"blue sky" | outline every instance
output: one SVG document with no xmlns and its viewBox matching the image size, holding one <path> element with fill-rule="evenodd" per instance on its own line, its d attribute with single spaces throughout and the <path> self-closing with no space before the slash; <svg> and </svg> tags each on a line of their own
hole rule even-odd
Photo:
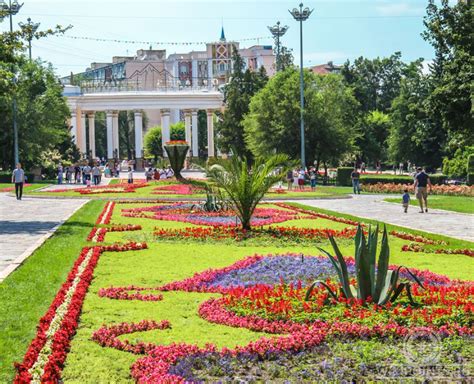
<svg viewBox="0 0 474 384">
<path fill-rule="evenodd" d="M 177 0 L 173 1 L 151 0 L 80 0 L 23 0 L 24 5 L 19 14 L 14 17 L 14 25 L 31 17 L 33 21 L 41 23 L 41 28 L 48 28 L 58 24 L 75 26 L 66 35 L 71 36 L 126 40 L 181 42 L 213 41 L 219 38 L 222 22 L 228 40 L 236 40 L 262 37 L 258 40 L 241 42 L 241 46 L 272 43 L 267 27 L 279 20 L 290 27 L 283 39 L 284 44 L 293 49 L 295 58 L 299 63 L 299 27 L 287 10 L 298 5 L 299 1 L 237 1 L 227 0 L 205 1 Z M 369 57 L 386 56 L 400 50 L 406 62 L 422 57 L 429 62 L 433 56 L 433 49 L 419 36 L 423 29 L 423 19 L 427 0 L 394 1 L 382 0 L 363 1 L 349 0 L 308 1 L 303 4 L 315 9 L 310 19 L 304 23 L 304 66 L 324 63 L 330 60 L 339 63 L 361 56 Z M 144 44 L 132 44 L 78 40 L 65 37 L 50 37 L 33 43 L 33 56 L 51 62 L 60 75 L 82 71 L 91 62 L 109 61 L 113 55 L 131 55 L 138 49 L 148 47 Z M 170 53 L 204 49 L 203 45 L 153 45 L 153 49 L 164 48 Z M 9 27 L 6 19 L 0 26 L 1 31 Z"/>
</svg>

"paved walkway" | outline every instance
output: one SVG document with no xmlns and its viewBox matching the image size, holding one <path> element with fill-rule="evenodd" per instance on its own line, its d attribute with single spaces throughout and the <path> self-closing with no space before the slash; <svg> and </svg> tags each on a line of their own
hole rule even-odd
<svg viewBox="0 0 474 384">
<path fill-rule="evenodd" d="M 66 220 L 78 209 L 85 204 L 88 200 L 76 200 L 38 199 L 25 197 L 20 202 L 16 198 L 0 192 L 0 282 L 10 273 L 15 269 L 38 247 Z"/>
<path fill-rule="evenodd" d="M 373 219 L 400 226 L 448 236 L 455 238 L 472 241 L 474 242 L 474 215 L 453 212 L 449 211 L 434 209 L 429 209 L 428 213 L 419 214 L 419 207 L 410 206 L 407 215 L 403 213 L 401 204 L 387 203 L 382 200 L 391 197 L 396 197 L 400 198 L 400 196 L 381 195 L 356 195 L 352 199 L 316 200 L 292 201 L 298 203 L 335 211 L 365 218 Z"/>
</svg>

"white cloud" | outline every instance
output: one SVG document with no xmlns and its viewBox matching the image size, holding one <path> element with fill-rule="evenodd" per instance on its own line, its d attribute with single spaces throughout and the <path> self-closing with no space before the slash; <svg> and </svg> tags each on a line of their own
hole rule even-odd
<svg viewBox="0 0 474 384">
<path fill-rule="evenodd" d="M 379 15 L 384 16 L 400 16 L 407 15 L 423 14 L 425 10 L 420 4 L 414 5 L 415 4 L 410 4 L 406 2 L 380 2 L 375 8 Z"/>
</svg>

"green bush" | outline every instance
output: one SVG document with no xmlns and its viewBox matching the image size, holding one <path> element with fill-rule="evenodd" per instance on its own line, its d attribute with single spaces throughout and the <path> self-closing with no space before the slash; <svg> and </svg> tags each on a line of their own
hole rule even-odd
<svg viewBox="0 0 474 384">
<path fill-rule="evenodd" d="M 337 185 L 342 186 L 350 186 L 352 185 L 351 178 L 351 174 L 354 169 L 351 167 L 341 167 L 337 168 Z"/>
<path fill-rule="evenodd" d="M 474 173 L 469 173 L 467 176 L 467 185 L 472 186 L 470 185 L 474 185 Z"/>
<path fill-rule="evenodd" d="M 467 146 L 469 147 L 460 148 L 457 150 L 452 158 L 443 158 L 443 173 L 447 175 L 452 178 L 462 178 L 466 177 L 468 173 L 474 173 L 474 146 Z M 471 165 L 471 170 L 469 171 L 470 163 Z"/>
<path fill-rule="evenodd" d="M 414 181 L 413 177 L 409 176 L 381 175 L 362 175 L 360 181 L 361 179 L 361 184 L 369 185 L 371 184 L 384 183 L 407 184 L 412 184 Z M 447 178 L 447 176 L 443 174 L 430 174 L 429 176 L 432 184 L 444 184 Z"/>
<path fill-rule="evenodd" d="M 374 175 L 361 175 L 361 176 L 360 180 L 362 184 L 370 184 L 385 183 L 408 184 L 412 184 L 413 182 L 413 177 L 409 176 L 381 175 L 380 176 Z"/>
<path fill-rule="evenodd" d="M 11 183 L 12 178 L 12 174 L 13 173 L 4 171 L 0 173 L 0 183 Z M 25 173 L 26 180 L 28 183 L 32 183 L 34 180 L 34 174 L 30 173 Z"/>
</svg>

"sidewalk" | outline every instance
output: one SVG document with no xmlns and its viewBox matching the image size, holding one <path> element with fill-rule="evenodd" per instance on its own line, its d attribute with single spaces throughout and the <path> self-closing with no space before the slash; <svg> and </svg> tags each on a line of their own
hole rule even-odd
<svg viewBox="0 0 474 384">
<path fill-rule="evenodd" d="M 401 196 L 383 195 L 356 195 L 351 199 L 325 200 L 319 200 L 291 201 L 293 202 L 315 207 L 321 208 L 365 218 L 377 220 L 404 227 L 447 236 L 460 239 L 474 242 L 474 215 L 460 213 L 435 209 L 429 209 L 428 213 L 419 214 L 419 207 L 410 206 L 407 214 L 403 213 L 401 204 L 387 203 L 382 200 L 393 197 L 399 197 Z"/>
<path fill-rule="evenodd" d="M 68 219 L 73 213 L 85 204 L 88 200 L 80 200 L 70 199 L 66 200 L 48 199 L 38 199 L 26 197 L 19 201 L 14 197 L 0 192 L 0 282 L 20 265 L 37 248 L 50 236 L 54 233 L 58 226 Z"/>
</svg>

